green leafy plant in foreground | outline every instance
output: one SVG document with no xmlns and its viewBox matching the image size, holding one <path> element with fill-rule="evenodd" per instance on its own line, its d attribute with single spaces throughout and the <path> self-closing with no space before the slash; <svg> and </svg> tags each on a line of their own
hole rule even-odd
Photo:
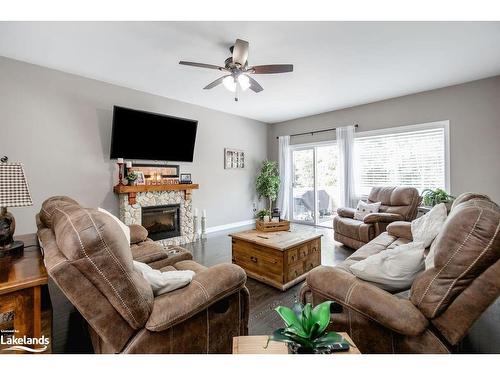
<svg viewBox="0 0 500 375">
<path fill-rule="evenodd" d="M 450 202 L 455 198 L 442 189 L 438 188 L 434 190 L 430 189 L 426 189 L 422 191 L 423 201 L 424 205 L 429 206 L 434 206 L 441 203 L 448 203 Z"/>
<path fill-rule="evenodd" d="M 330 305 L 334 302 L 330 301 L 326 301 L 312 308 L 311 304 L 307 303 L 305 306 L 299 303 L 295 303 L 292 309 L 282 306 L 280 306 L 275 309 L 286 324 L 286 327 L 275 330 L 269 340 L 284 342 L 298 349 L 298 352 L 311 353 L 315 353 L 328 352 L 334 344 L 341 343 L 345 343 L 349 344 L 341 335 L 335 332 L 325 332 L 330 322 Z"/>
</svg>

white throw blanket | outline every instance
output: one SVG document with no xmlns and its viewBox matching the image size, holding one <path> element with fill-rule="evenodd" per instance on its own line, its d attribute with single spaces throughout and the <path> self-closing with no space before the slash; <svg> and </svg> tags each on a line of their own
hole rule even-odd
<svg viewBox="0 0 500 375">
<path fill-rule="evenodd" d="M 194 271 L 189 270 L 173 271 L 162 272 L 154 269 L 142 262 L 133 261 L 135 270 L 141 274 L 150 284 L 154 294 L 156 296 L 178 289 L 187 285 L 191 282 L 195 274 Z"/>
</svg>

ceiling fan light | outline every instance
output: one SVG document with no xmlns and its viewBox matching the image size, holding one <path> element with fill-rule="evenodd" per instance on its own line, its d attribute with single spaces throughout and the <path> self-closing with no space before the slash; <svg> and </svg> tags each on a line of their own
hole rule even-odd
<svg viewBox="0 0 500 375">
<path fill-rule="evenodd" d="M 228 76 L 223 79 L 223 84 L 229 91 L 234 92 L 236 91 L 236 83 L 235 79 L 231 76 Z"/>
<path fill-rule="evenodd" d="M 243 91 L 247 90 L 250 86 L 250 81 L 248 76 L 244 74 L 240 74 L 238 77 L 238 82 L 240 86 Z"/>
</svg>

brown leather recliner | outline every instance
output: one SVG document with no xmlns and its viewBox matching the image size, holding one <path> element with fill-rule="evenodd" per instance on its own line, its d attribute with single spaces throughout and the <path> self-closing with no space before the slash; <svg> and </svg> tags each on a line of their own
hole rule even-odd
<svg viewBox="0 0 500 375">
<path fill-rule="evenodd" d="M 417 212 L 422 198 L 419 195 L 418 190 L 412 187 L 373 187 L 366 202 L 371 203 L 381 202 L 379 213 L 373 213 L 366 216 L 363 221 L 354 219 L 355 209 L 351 208 L 338 208 L 337 213 L 333 220 L 334 235 L 334 239 L 353 249 L 357 249 L 364 245 L 384 231 L 389 223 L 396 221 L 410 221 L 416 218 Z"/>
<path fill-rule="evenodd" d="M 96 353 L 231 353 L 232 337 L 248 334 L 248 318 L 249 300 L 248 291 L 245 286 L 246 274 L 240 267 L 230 264 L 221 264 L 208 268 L 189 260 L 164 260 L 168 264 L 161 270 L 193 270 L 195 275 L 191 283 L 183 288 L 155 297 L 149 284 L 133 267 L 132 252 L 121 229 L 111 217 L 96 210 L 83 208 L 74 201 L 53 199 L 44 202 L 37 219 L 39 225 L 38 234 L 44 253 L 44 260 L 48 273 L 70 301 L 79 311 L 88 323 L 93 346 Z"/>
<path fill-rule="evenodd" d="M 412 240 L 410 223 L 398 222 L 388 225 L 388 230 L 357 251 L 339 267 L 318 267 L 309 273 L 301 291 L 301 297 L 304 302 L 311 293 L 314 305 L 328 299 L 337 302 L 338 309 L 331 316 L 330 330 L 347 331 L 363 353 L 448 353 L 454 351 L 471 326 L 500 295 L 500 208 L 487 197 L 479 194 L 465 193 L 456 199 L 442 230 L 431 246 L 435 249 L 435 266 L 423 272 L 414 280 L 408 297 L 392 294 L 371 283 L 361 280 L 349 272 L 349 265 L 370 255 Z"/>
<path fill-rule="evenodd" d="M 191 253 L 179 246 L 168 246 L 168 248 L 148 238 L 148 231 L 141 225 L 135 224 L 127 225 L 130 229 L 130 249 L 134 260 L 145 263 L 155 269 L 161 269 L 161 268 L 183 260 L 192 260 Z M 66 196 L 54 196 L 47 199 L 42 206 L 41 211 L 44 215 L 49 227 L 51 224 L 50 218 L 57 206 L 64 202 L 79 205 L 78 201 Z M 40 215 L 37 215 L 36 220 L 38 229 L 42 229 L 45 225 L 40 219 Z M 168 253 L 172 250 L 176 250 L 176 254 Z"/>
</svg>

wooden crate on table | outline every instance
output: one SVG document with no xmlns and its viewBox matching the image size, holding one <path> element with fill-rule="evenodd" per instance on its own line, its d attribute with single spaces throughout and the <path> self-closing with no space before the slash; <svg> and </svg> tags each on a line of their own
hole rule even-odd
<svg viewBox="0 0 500 375">
<path fill-rule="evenodd" d="M 282 220 L 278 222 L 265 222 L 260 220 L 256 220 L 256 229 L 260 231 L 267 232 L 282 231 L 286 231 L 290 230 L 290 222 L 287 220 Z"/>
</svg>

